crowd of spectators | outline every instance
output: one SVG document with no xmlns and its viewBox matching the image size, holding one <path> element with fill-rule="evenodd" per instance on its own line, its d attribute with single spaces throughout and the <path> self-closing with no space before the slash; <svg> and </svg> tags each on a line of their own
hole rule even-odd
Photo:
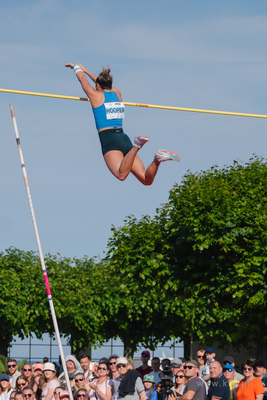
<svg viewBox="0 0 267 400">
<path fill-rule="evenodd" d="M 7 363 L 9 373 L 0 375 L 0 400 L 68 400 L 72 399 L 77 400 L 172 400 L 227 400 L 267 400 L 267 388 L 266 367 L 263 361 L 250 359 L 243 362 L 239 370 L 232 355 L 226 355 L 221 364 L 216 358 L 216 352 L 212 346 L 205 349 L 199 349 L 196 354 L 196 359 L 186 360 L 182 358 L 162 359 L 154 356 L 150 361 L 150 353 L 145 349 L 141 354 L 141 364 L 137 369 L 127 358 L 112 355 L 108 358 L 103 358 L 93 363 L 88 355 L 81 355 L 78 360 L 72 355 L 67 356 L 65 361 L 68 378 L 57 363 L 49 362 L 48 358 L 34 364 L 24 363 L 19 371 L 16 360 L 10 358 Z M 72 391 L 71 396 L 68 390 L 68 379 Z"/>
</svg>

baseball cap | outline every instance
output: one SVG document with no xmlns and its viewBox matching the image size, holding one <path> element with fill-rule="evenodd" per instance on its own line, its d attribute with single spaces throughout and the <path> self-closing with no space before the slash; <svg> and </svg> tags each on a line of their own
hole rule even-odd
<svg viewBox="0 0 267 400">
<path fill-rule="evenodd" d="M 231 364 L 225 364 L 223 367 L 223 372 L 225 372 L 227 370 L 231 371 L 235 371 L 235 369 L 233 365 Z"/>
<path fill-rule="evenodd" d="M 119 357 L 118 359 L 117 357 L 116 364 L 116 365 L 123 364 L 127 365 L 128 363 L 128 361 L 126 357 Z"/>
<path fill-rule="evenodd" d="M 10 381 L 10 376 L 7 374 L 1 374 L 0 379 L 1 382 L 3 380 Z"/>
<path fill-rule="evenodd" d="M 146 356 L 150 357 L 150 352 L 146 350 L 144 350 L 143 352 L 142 350 L 141 356 L 145 355 Z"/>
<path fill-rule="evenodd" d="M 194 366 L 198 368 L 198 364 L 196 360 L 187 360 L 185 364 L 189 364 L 189 363 L 194 365 Z"/>
<path fill-rule="evenodd" d="M 231 364 L 235 362 L 233 357 L 228 355 L 223 358 L 223 363 L 226 363 Z"/>
<path fill-rule="evenodd" d="M 147 374 L 145 376 L 144 374 L 143 381 L 144 382 L 148 382 L 155 383 L 154 377 L 151 373 L 151 375 Z"/>
<path fill-rule="evenodd" d="M 216 353 L 214 347 L 207 347 L 205 350 L 205 352 L 210 353 Z"/>
<path fill-rule="evenodd" d="M 171 362 L 171 367 L 178 368 L 182 365 L 182 360 L 178 358 L 173 358 L 173 360 Z"/>
<path fill-rule="evenodd" d="M 60 392 L 59 396 L 60 398 L 68 396 L 66 397 L 69 397 L 69 395 L 68 391 L 64 390 Z"/>
</svg>

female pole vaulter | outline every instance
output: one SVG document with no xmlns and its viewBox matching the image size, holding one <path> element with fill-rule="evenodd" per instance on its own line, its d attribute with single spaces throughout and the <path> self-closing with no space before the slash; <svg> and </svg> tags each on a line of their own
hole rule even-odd
<svg viewBox="0 0 267 400">
<path fill-rule="evenodd" d="M 133 144 L 127 135 L 123 132 L 122 125 L 122 121 L 124 117 L 124 106 L 120 91 L 111 85 L 113 80 L 109 68 L 105 69 L 97 76 L 80 64 L 67 63 L 65 67 L 73 69 L 83 89 L 91 103 L 94 116 L 102 148 L 104 159 L 109 169 L 116 178 L 122 181 L 126 179 L 130 172 L 144 185 L 151 185 L 155 177 L 161 162 L 170 160 L 179 161 L 179 156 L 174 152 L 162 150 L 157 150 L 153 161 L 146 170 L 137 153 L 150 138 L 143 136 L 136 136 Z M 86 74 L 94 82 L 95 87 L 90 84 L 85 75 Z"/>
</svg>

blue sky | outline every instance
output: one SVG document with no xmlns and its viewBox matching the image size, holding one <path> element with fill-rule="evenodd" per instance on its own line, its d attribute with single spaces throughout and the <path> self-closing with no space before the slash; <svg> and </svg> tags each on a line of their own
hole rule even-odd
<svg viewBox="0 0 267 400">
<path fill-rule="evenodd" d="M 114 3 L 109 1 L 27 0 L 13 0 L 0 4 L 0 42 L 1 88 L 85 97 L 73 72 L 63 66 L 69 62 L 79 62 L 95 73 L 99 73 L 103 66 L 111 66 L 115 86 L 121 89 L 124 101 L 182 107 L 261 114 L 267 114 L 267 0 L 251 1 L 242 0 L 234 1 L 138 1 L 130 2 L 118 0 Z M 139 218 L 145 214 L 154 215 L 157 207 L 168 201 L 168 195 L 175 182 L 179 183 L 188 170 L 195 172 L 208 169 L 213 165 L 230 165 L 235 160 L 248 161 L 254 153 L 267 158 L 267 120 L 126 107 L 124 130 L 131 138 L 139 134 L 147 135 L 151 139 L 138 154 L 146 165 L 150 164 L 158 147 L 175 151 L 181 156 L 181 163 L 163 163 L 152 187 L 143 187 L 132 175 L 124 182 L 117 181 L 106 168 L 101 153 L 90 103 L 0 93 L 0 166 L 2 191 L 0 217 L 0 251 L 12 246 L 25 250 L 37 250 L 8 104 L 13 104 L 18 126 L 43 252 L 73 257 L 102 256 L 111 233 L 111 226 L 121 226 L 126 216 L 132 214 Z"/>
</svg>

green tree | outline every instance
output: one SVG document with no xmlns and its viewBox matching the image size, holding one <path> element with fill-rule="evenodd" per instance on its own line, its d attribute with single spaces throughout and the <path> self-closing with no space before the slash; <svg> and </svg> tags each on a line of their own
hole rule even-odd
<svg viewBox="0 0 267 400">
<path fill-rule="evenodd" d="M 111 312 L 112 317 L 107 322 L 104 327 L 111 337 L 120 337 L 123 341 L 126 356 L 132 356 L 137 349 L 138 344 L 146 346 L 151 349 L 173 337 L 173 328 L 181 334 L 178 327 L 182 326 L 179 314 L 179 304 L 173 302 L 172 293 L 177 291 L 177 281 L 171 279 L 173 275 L 172 265 L 164 259 L 163 253 L 165 246 L 162 240 L 162 234 L 158 221 L 146 216 L 139 221 L 132 216 L 127 219 L 124 226 L 119 228 L 113 227 L 113 235 L 108 244 L 108 250 L 106 260 L 109 264 L 109 269 L 112 276 L 109 297 L 113 296 L 113 302 L 114 306 Z"/>
<path fill-rule="evenodd" d="M 22 252 L 16 249 L 8 249 L 5 254 L 0 253 L 0 285 L 1 289 L 0 302 L 0 318 L 1 322 L 0 339 L 0 353 L 6 356 L 8 347 L 14 335 L 18 335 L 21 339 L 33 331 L 39 338 L 45 329 L 46 320 L 49 316 L 45 295 L 45 289 L 40 271 L 39 260 L 33 252 Z"/>
<path fill-rule="evenodd" d="M 188 342 L 191 335 L 201 342 L 212 342 L 217 341 L 222 345 L 231 342 L 235 345 L 246 344 L 266 343 L 266 318 L 265 313 L 267 293 L 266 276 L 267 239 L 266 234 L 267 167 L 265 161 L 255 158 L 245 165 L 237 162 L 232 166 L 221 169 L 214 167 L 210 170 L 196 174 L 188 173 L 180 185 L 176 184 L 170 194 L 169 202 L 160 208 L 153 220 L 146 216 L 139 221 L 132 217 L 128 219 L 123 227 L 113 229 L 113 236 L 108 244 L 109 249 L 107 259 L 117 281 L 116 300 L 117 308 L 113 317 L 113 322 L 108 322 L 109 329 L 126 343 L 126 347 L 134 351 L 139 341 L 152 349 L 158 342 L 166 340 L 171 337 L 180 337 L 186 343 L 186 355 L 189 355 Z"/>
<path fill-rule="evenodd" d="M 255 158 L 244 165 L 237 162 L 232 166 L 221 169 L 214 167 L 209 171 L 198 174 L 187 173 L 181 185 L 176 185 L 171 192 L 169 202 L 161 211 L 161 227 L 165 232 L 164 241 L 169 248 L 167 258 L 171 260 L 175 275 L 179 277 L 179 289 L 184 311 L 183 330 L 188 333 L 192 332 L 200 342 L 212 342 L 216 340 L 223 346 L 227 341 L 237 345 L 243 344 L 253 346 L 267 344 L 267 324 L 266 314 L 267 286 L 266 271 L 267 249 L 267 164 L 262 160 Z"/>
<path fill-rule="evenodd" d="M 45 257 L 45 261 L 59 327 L 61 334 L 68 337 L 73 351 L 77 351 L 89 343 L 96 345 L 103 343 L 106 337 L 101 327 L 108 318 L 107 308 L 111 308 L 111 302 L 105 292 L 109 282 L 108 266 L 103 262 L 96 263 L 93 259 L 85 257 L 81 260 L 61 257 L 59 255 L 53 256 L 49 254 Z M 53 335 L 54 330 L 39 258 L 34 252 L 26 252 L 11 248 L 0 254 L 0 283 L 1 287 L 0 302 L 0 317 L 1 321 L 0 340 L 0 354 L 7 355 L 7 350 L 14 336 L 18 335 L 23 338 L 34 333 L 39 339 L 45 332 Z"/>
</svg>

